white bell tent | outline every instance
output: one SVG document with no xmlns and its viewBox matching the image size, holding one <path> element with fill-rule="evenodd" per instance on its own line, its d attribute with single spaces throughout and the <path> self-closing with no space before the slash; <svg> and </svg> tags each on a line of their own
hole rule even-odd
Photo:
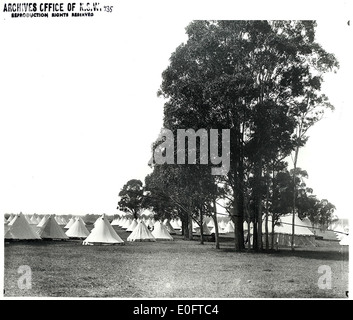
<svg viewBox="0 0 353 320">
<path fill-rule="evenodd" d="M 46 220 L 42 227 L 38 227 L 37 234 L 43 239 L 63 240 L 67 240 L 69 238 L 68 237 L 61 228 L 56 221 L 53 215 L 50 215 Z"/>
<path fill-rule="evenodd" d="M 224 230 L 226 233 L 230 233 L 234 232 L 234 225 L 233 221 L 230 220 L 226 225 L 226 228 L 225 226 Z"/>
<path fill-rule="evenodd" d="M 137 225 L 138 223 L 136 219 L 134 219 L 130 224 L 128 228 L 125 230 L 128 232 L 133 232 L 133 231 Z"/>
<path fill-rule="evenodd" d="M 152 234 L 156 240 L 173 240 L 173 238 L 169 233 L 166 226 L 162 223 L 160 221 L 156 221 L 155 225 L 154 223 L 154 228 L 152 232 Z"/>
<path fill-rule="evenodd" d="M 170 223 L 173 229 L 176 230 L 181 230 L 181 228 L 177 220 L 176 219 L 172 219 Z"/>
<path fill-rule="evenodd" d="M 34 230 L 28 222 L 24 215 L 21 213 L 17 215 L 6 225 L 4 237 L 5 239 L 22 240 L 38 240 L 42 239 L 40 237 Z"/>
<path fill-rule="evenodd" d="M 94 227 L 91 231 L 90 235 L 83 241 L 83 245 L 105 245 L 124 244 L 124 242 L 116 232 L 111 225 L 108 220 L 104 213 L 101 217 L 96 220 Z"/>
<path fill-rule="evenodd" d="M 64 227 L 65 229 L 69 229 L 74 222 L 75 222 L 75 218 L 73 216 Z"/>
<path fill-rule="evenodd" d="M 138 223 L 134 230 L 127 239 L 127 241 L 157 241 L 147 227 L 145 223 L 142 220 L 138 222 Z"/>
<path fill-rule="evenodd" d="M 90 233 L 86 227 L 83 223 L 81 219 L 78 218 L 65 233 L 69 238 L 77 238 L 79 239 L 88 237 Z"/>
<path fill-rule="evenodd" d="M 212 234 L 209 227 L 208 228 L 207 221 L 204 221 L 202 225 L 202 229 L 203 235 L 210 235 Z M 201 233 L 201 228 L 199 227 L 197 228 L 196 229 L 196 235 L 200 235 Z"/>
</svg>

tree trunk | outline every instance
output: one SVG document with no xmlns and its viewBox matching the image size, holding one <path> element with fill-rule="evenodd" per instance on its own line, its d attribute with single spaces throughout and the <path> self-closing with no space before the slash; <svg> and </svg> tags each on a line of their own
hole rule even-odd
<svg viewBox="0 0 353 320">
<path fill-rule="evenodd" d="M 262 250 L 262 190 L 261 186 L 262 168 L 262 161 L 261 157 L 260 157 L 257 164 L 256 173 L 256 180 L 258 185 L 257 186 L 256 198 L 257 222 L 257 244 L 256 249 L 258 250 Z"/>
<path fill-rule="evenodd" d="M 247 249 L 250 250 L 251 250 L 251 230 L 250 226 L 251 220 L 249 209 L 247 203 L 248 203 L 248 199 L 246 198 L 244 198 L 244 208 L 246 217 L 247 225 Z"/>
<path fill-rule="evenodd" d="M 216 203 L 217 202 L 213 201 L 213 208 L 214 212 L 212 216 L 214 222 L 215 230 L 215 241 L 216 249 L 220 249 L 219 235 L 218 230 L 217 212 L 216 206 Z"/>
<path fill-rule="evenodd" d="M 244 221 L 242 216 L 239 216 L 237 217 L 238 221 L 238 240 L 240 248 L 239 250 L 243 250 L 245 249 L 244 238 L 244 234 L 243 223 Z"/>
<path fill-rule="evenodd" d="M 293 177 L 293 194 L 292 213 L 292 226 L 291 245 L 291 249 L 293 252 L 294 248 L 294 244 L 295 228 L 295 217 L 296 199 L 296 175 L 297 163 L 299 148 L 299 146 L 297 146 L 295 152 L 294 160 Z"/>
<path fill-rule="evenodd" d="M 251 221 L 249 216 L 247 229 L 248 233 L 248 250 L 251 250 Z"/>
<path fill-rule="evenodd" d="M 242 139 L 241 124 L 238 117 L 233 116 L 233 120 L 234 126 L 230 132 L 231 146 L 230 163 L 231 167 L 229 172 L 232 183 L 232 191 L 233 195 L 232 208 L 230 213 L 231 219 L 234 224 L 234 245 L 235 251 L 240 251 L 244 249 L 243 215 L 243 193 L 242 189 L 244 176 L 243 175 L 243 146 Z"/>
<path fill-rule="evenodd" d="M 182 221 L 183 235 L 184 233 L 184 240 L 188 240 L 189 238 L 189 215 L 187 214 Z"/>
<path fill-rule="evenodd" d="M 257 250 L 258 246 L 258 240 L 257 233 L 258 235 L 257 220 L 257 215 L 255 214 L 254 213 L 253 229 L 253 249 Z"/>
<path fill-rule="evenodd" d="M 239 252 L 240 251 L 244 248 L 244 241 L 243 230 L 242 219 L 240 219 L 240 217 L 238 213 L 238 203 L 236 199 L 234 202 L 233 200 L 233 208 L 231 209 L 231 213 L 230 215 L 232 220 L 234 224 L 234 239 L 235 251 Z"/>
<path fill-rule="evenodd" d="M 296 203 L 295 199 L 296 195 L 296 191 L 294 190 L 293 195 L 293 200 L 292 217 L 292 227 L 291 244 L 291 249 L 293 252 L 294 248 L 294 244 L 295 228 L 295 209 Z M 295 187 L 293 188 L 295 189 Z"/>
<path fill-rule="evenodd" d="M 248 251 L 251 250 L 251 225 L 250 227 L 251 219 L 249 205 L 249 201 L 248 196 L 246 192 L 243 193 L 243 201 L 244 207 L 243 205 L 244 210 L 244 214 L 247 222 L 247 249 Z M 244 223 L 244 217 L 243 219 L 243 225 Z M 245 242 L 244 244 L 244 249 L 245 247 Z M 244 191 L 244 189 L 242 190 Z"/>
<path fill-rule="evenodd" d="M 202 244 L 204 244 L 203 233 L 203 213 L 202 206 L 200 206 L 200 244 L 204 245 Z"/>
<path fill-rule="evenodd" d="M 267 252 L 269 249 L 268 229 L 268 225 L 269 205 L 269 177 L 270 176 L 266 175 L 266 204 L 265 221 L 265 247 Z"/>
<path fill-rule="evenodd" d="M 274 250 L 274 234 L 275 218 L 275 214 L 276 213 L 272 212 L 271 217 L 271 249 Z M 272 203 L 273 203 L 275 195 L 276 186 L 275 179 L 275 168 L 273 165 L 272 176 Z"/>
<path fill-rule="evenodd" d="M 243 227 L 244 217 L 245 204 L 244 183 L 245 178 L 244 173 L 244 152 L 243 148 L 244 144 L 243 140 L 244 138 L 244 129 L 243 127 L 240 131 L 239 136 L 239 153 L 238 176 L 238 191 L 239 189 L 237 200 L 238 198 L 238 210 L 237 214 L 238 224 L 238 241 L 240 246 L 240 250 L 241 250 L 245 249 L 244 238 L 244 231 Z"/>
<path fill-rule="evenodd" d="M 272 226 L 271 237 L 271 248 L 273 251 L 274 247 L 274 231 L 275 223 L 274 212 L 272 215 L 271 228 Z"/>
<path fill-rule="evenodd" d="M 193 240 L 193 233 L 192 222 L 192 218 L 191 213 L 188 212 L 189 219 L 188 223 L 189 221 L 188 226 L 188 232 L 189 230 L 188 236 L 189 240 Z"/>
</svg>

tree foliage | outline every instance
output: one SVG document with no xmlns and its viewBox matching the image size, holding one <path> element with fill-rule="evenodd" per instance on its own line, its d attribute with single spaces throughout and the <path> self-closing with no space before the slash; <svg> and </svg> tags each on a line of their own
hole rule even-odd
<svg viewBox="0 0 353 320">
<path fill-rule="evenodd" d="M 303 216 L 320 216 L 321 221 L 327 221 L 335 207 L 327 202 L 316 201 L 303 181 L 306 172 L 295 167 L 298 151 L 308 140 L 308 129 L 321 119 L 326 109 L 334 109 L 321 89 L 324 73 L 337 70 L 339 65 L 334 55 L 325 51 L 315 40 L 316 21 L 193 21 L 186 28 L 188 40 L 177 47 L 170 57 L 170 64 L 162 74 L 162 82 L 157 94 L 165 99 L 163 127 L 174 133 L 179 129 L 230 129 L 230 168 L 225 176 L 211 176 L 209 167 L 199 161 L 195 164 L 153 164 L 153 173 L 146 177 L 146 204 L 160 215 L 178 215 L 187 220 L 195 219 L 205 212 L 209 212 L 217 199 L 223 198 L 235 226 L 235 250 L 242 250 L 244 246 L 243 220 L 251 221 L 254 225 L 254 248 L 262 249 L 262 217 L 277 219 L 281 214 L 288 213 L 292 205 Z M 294 171 L 289 171 L 284 161 L 293 151 L 295 156 Z M 153 150 L 164 141 L 158 138 L 153 145 Z"/>
<path fill-rule="evenodd" d="M 120 200 L 119 200 L 117 209 L 122 211 L 131 213 L 136 219 L 143 207 L 144 193 L 143 183 L 139 180 L 135 179 L 130 180 L 124 185 L 119 193 Z"/>
</svg>

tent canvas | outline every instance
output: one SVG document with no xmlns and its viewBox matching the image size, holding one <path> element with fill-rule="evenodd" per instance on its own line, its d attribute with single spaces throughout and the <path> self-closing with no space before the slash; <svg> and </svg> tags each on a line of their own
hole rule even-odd
<svg viewBox="0 0 353 320">
<path fill-rule="evenodd" d="M 219 222 L 218 220 L 218 227 L 221 229 L 225 229 L 226 228 L 226 224 L 224 220 L 220 220 Z"/>
<path fill-rule="evenodd" d="M 226 233 L 224 229 L 219 227 L 218 225 L 218 233 L 221 234 L 225 234 Z M 215 226 L 210 230 L 211 234 L 215 233 Z"/>
<path fill-rule="evenodd" d="M 67 240 L 68 236 L 66 235 L 62 229 L 58 224 L 55 219 L 52 215 L 48 217 L 43 226 L 38 228 L 37 233 L 42 239 L 54 239 Z"/>
<path fill-rule="evenodd" d="M 120 227 L 122 227 L 126 221 L 128 219 L 125 217 L 123 217 L 119 220 L 118 225 Z"/>
<path fill-rule="evenodd" d="M 81 221 L 85 226 L 86 224 L 82 217 L 78 217 L 79 221 L 80 219 Z"/>
<path fill-rule="evenodd" d="M 313 225 L 312 224 L 309 218 L 307 217 L 306 217 L 301 220 L 302 224 L 306 226 L 311 231 L 314 233 Z"/>
<path fill-rule="evenodd" d="M 60 219 L 61 223 L 59 224 L 65 226 L 68 222 L 65 217 L 61 216 Z"/>
<path fill-rule="evenodd" d="M 127 241 L 156 241 L 156 240 L 143 221 L 139 221 L 137 225 L 134 230 L 127 239 Z"/>
<path fill-rule="evenodd" d="M 58 224 L 59 225 L 67 225 L 65 224 L 67 223 L 63 224 L 62 218 L 61 220 L 61 217 L 56 215 L 55 218 L 55 219 Z"/>
<path fill-rule="evenodd" d="M 153 228 L 154 224 L 154 223 L 150 217 L 146 222 L 145 225 L 148 227 Z"/>
<path fill-rule="evenodd" d="M 176 234 L 176 232 L 172 226 L 169 220 L 170 219 L 165 219 L 164 221 L 164 225 L 165 225 L 169 233 L 169 234 L 174 235 L 172 234 Z"/>
<path fill-rule="evenodd" d="M 340 218 L 342 219 L 338 219 L 331 223 L 331 224 L 328 229 L 332 230 L 336 230 L 338 227 L 340 230 L 349 229 L 349 220 L 345 218 Z"/>
<path fill-rule="evenodd" d="M 348 227 L 345 227 L 341 225 L 337 224 L 334 228 L 333 230 L 335 234 L 337 239 L 341 241 L 349 232 L 349 231 Z"/>
<path fill-rule="evenodd" d="M 7 224 L 5 235 L 5 239 L 27 240 L 40 239 L 41 239 L 39 235 L 35 232 L 28 222 L 24 215 L 21 213 L 17 215 Z"/>
<path fill-rule="evenodd" d="M 71 226 L 65 233 L 69 238 L 87 238 L 90 233 L 86 227 L 80 219 L 76 219 L 76 220 Z"/>
<path fill-rule="evenodd" d="M 150 218 L 154 216 L 154 213 L 151 211 L 147 209 L 144 210 L 144 211 L 140 213 L 140 216 L 148 218 Z M 156 221 L 152 222 L 155 223 L 155 222 Z"/>
<path fill-rule="evenodd" d="M 212 234 L 209 227 L 208 226 L 206 221 L 204 221 L 202 227 L 203 235 L 210 235 Z M 196 230 L 196 235 L 200 235 L 201 233 L 201 229 L 199 226 Z"/>
<path fill-rule="evenodd" d="M 120 227 L 123 229 L 128 229 L 130 225 L 132 222 L 132 220 L 131 219 L 127 219 L 123 225 Z"/>
<path fill-rule="evenodd" d="M 37 227 L 42 227 L 45 223 L 48 218 L 47 216 L 43 216 L 41 220 L 38 224 Z"/>
<path fill-rule="evenodd" d="M 215 226 L 214 222 L 215 221 L 211 218 L 207 224 L 207 225 L 209 228 L 213 228 Z"/>
<path fill-rule="evenodd" d="M 275 233 L 292 234 L 292 214 L 288 214 L 288 215 L 281 216 L 279 220 L 279 225 L 275 225 L 274 229 Z M 303 235 L 314 236 L 313 232 L 308 228 L 306 224 L 301 221 L 297 215 L 295 215 L 294 223 L 295 227 L 295 234 L 298 235 Z M 270 233 L 272 230 L 272 223 L 269 218 L 268 229 Z M 263 222 L 263 232 L 264 230 L 265 225 Z"/>
<path fill-rule="evenodd" d="M 99 244 L 105 245 L 124 244 L 124 242 L 120 237 L 115 231 L 104 214 L 101 217 L 96 220 L 95 225 L 90 234 L 83 242 L 83 245 L 101 245 Z"/>
<path fill-rule="evenodd" d="M 32 217 L 30 219 L 29 223 L 32 225 L 37 225 L 38 223 L 36 218 L 33 214 Z"/>
<path fill-rule="evenodd" d="M 112 222 L 111 223 L 112 227 L 114 225 L 119 226 L 119 224 L 120 218 L 114 218 Z"/>
<path fill-rule="evenodd" d="M 173 240 L 173 238 L 169 233 L 166 226 L 162 223 L 160 221 L 156 221 L 155 225 L 154 223 L 154 228 L 152 232 L 152 234 L 156 240 Z"/>
<path fill-rule="evenodd" d="M 180 230 L 181 228 L 177 221 L 178 220 L 172 219 L 170 223 L 171 223 L 172 228 L 175 230 Z"/>
<path fill-rule="evenodd" d="M 180 218 L 178 218 L 177 217 L 176 222 L 179 226 L 181 229 L 182 227 L 182 222 Z"/>
<path fill-rule="evenodd" d="M 225 226 L 224 230 L 226 233 L 230 233 L 234 232 L 235 228 L 234 230 L 234 225 L 233 221 L 229 221 L 226 225 L 226 228 Z"/>
<path fill-rule="evenodd" d="M 7 222 L 10 222 L 14 219 L 16 215 L 15 216 L 12 212 L 8 218 L 7 217 Z"/>
<path fill-rule="evenodd" d="M 101 216 L 99 216 L 95 221 L 93 224 L 94 227 L 98 221 L 103 217 Z"/>
<path fill-rule="evenodd" d="M 343 236 L 339 242 L 340 245 L 343 246 L 348 246 L 350 241 L 349 240 L 349 234 L 345 235 L 343 235 Z"/>
<path fill-rule="evenodd" d="M 274 225 L 274 242 L 281 246 L 291 246 L 292 228 L 292 214 L 280 216 L 279 225 Z M 315 246 L 315 236 L 313 232 L 307 227 L 306 223 L 301 221 L 297 215 L 295 215 L 294 222 L 294 246 Z M 272 222 L 269 218 L 268 224 L 269 242 L 272 243 Z M 265 241 L 265 225 L 264 221 L 262 225 L 263 237 L 263 241 Z"/>
<path fill-rule="evenodd" d="M 130 224 L 128 228 L 125 230 L 128 232 L 133 232 L 133 231 L 137 225 L 138 223 L 136 219 L 134 219 Z"/>
<path fill-rule="evenodd" d="M 108 219 L 108 218 L 104 213 L 101 218 L 104 219 L 105 223 L 106 224 L 108 229 L 109 229 L 111 234 L 118 237 L 117 238 L 117 239 L 122 242 L 119 243 L 123 244 L 124 242 L 117 233 L 111 225 L 111 224 Z"/>
<path fill-rule="evenodd" d="M 9 223 L 5 218 L 4 223 L 4 233 L 5 235 L 10 228 Z"/>
<path fill-rule="evenodd" d="M 69 229 L 74 222 L 75 222 L 75 218 L 73 216 L 65 226 L 64 228 L 67 229 Z"/>
<path fill-rule="evenodd" d="M 66 226 L 68 222 L 68 220 L 67 222 L 64 216 L 58 216 L 59 221 L 58 222 L 59 225 Z"/>
</svg>

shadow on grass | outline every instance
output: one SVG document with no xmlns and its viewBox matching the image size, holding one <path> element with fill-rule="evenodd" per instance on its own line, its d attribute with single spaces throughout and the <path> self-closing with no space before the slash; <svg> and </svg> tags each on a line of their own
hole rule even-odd
<svg viewBox="0 0 353 320">
<path fill-rule="evenodd" d="M 240 252 L 235 252 L 234 248 L 226 247 L 222 248 L 221 246 L 220 252 L 230 252 L 243 254 L 256 255 L 263 255 L 270 256 L 274 258 L 291 257 L 296 257 L 306 259 L 328 260 L 337 261 L 348 261 L 349 257 L 349 253 L 348 248 L 335 249 L 329 248 L 325 250 L 321 247 L 319 251 L 317 248 L 309 249 L 298 248 L 293 251 L 289 248 L 285 248 L 277 250 L 273 250 L 265 251 L 267 250 L 257 251 L 252 249 L 250 250 L 243 250 Z"/>
<path fill-rule="evenodd" d="M 7 240 L 4 242 L 5 246 L 5 248 L 8 247 L 22 246 L 41 247 L 51 246 L 55 245 L 59 245 L 61 246 L 66 245 L 70 246 L 74 244 L 81 245 L 83 240 L 76 240 L 71 239 L 65 240 L 56 240 L 46 239 L 44 240 Z"/>
<path fill-rule="evenodd" d="M 295 257 L 312 259 L 323 260 L 330 260 L 339 261 L 343 260 L 348 261 L 349 256 L 348 251 L 349 250 L 334 250 L 330 248 L 329 250 L 315 251 L 315 249 L 312 250 L 306 249 L 295 250 L 293 251 L 289 249 L 287 250 L 279 250 L 278 253 L 275 253 L 274 256 L 279 255 L 283 257 Z"/>
</svg>

